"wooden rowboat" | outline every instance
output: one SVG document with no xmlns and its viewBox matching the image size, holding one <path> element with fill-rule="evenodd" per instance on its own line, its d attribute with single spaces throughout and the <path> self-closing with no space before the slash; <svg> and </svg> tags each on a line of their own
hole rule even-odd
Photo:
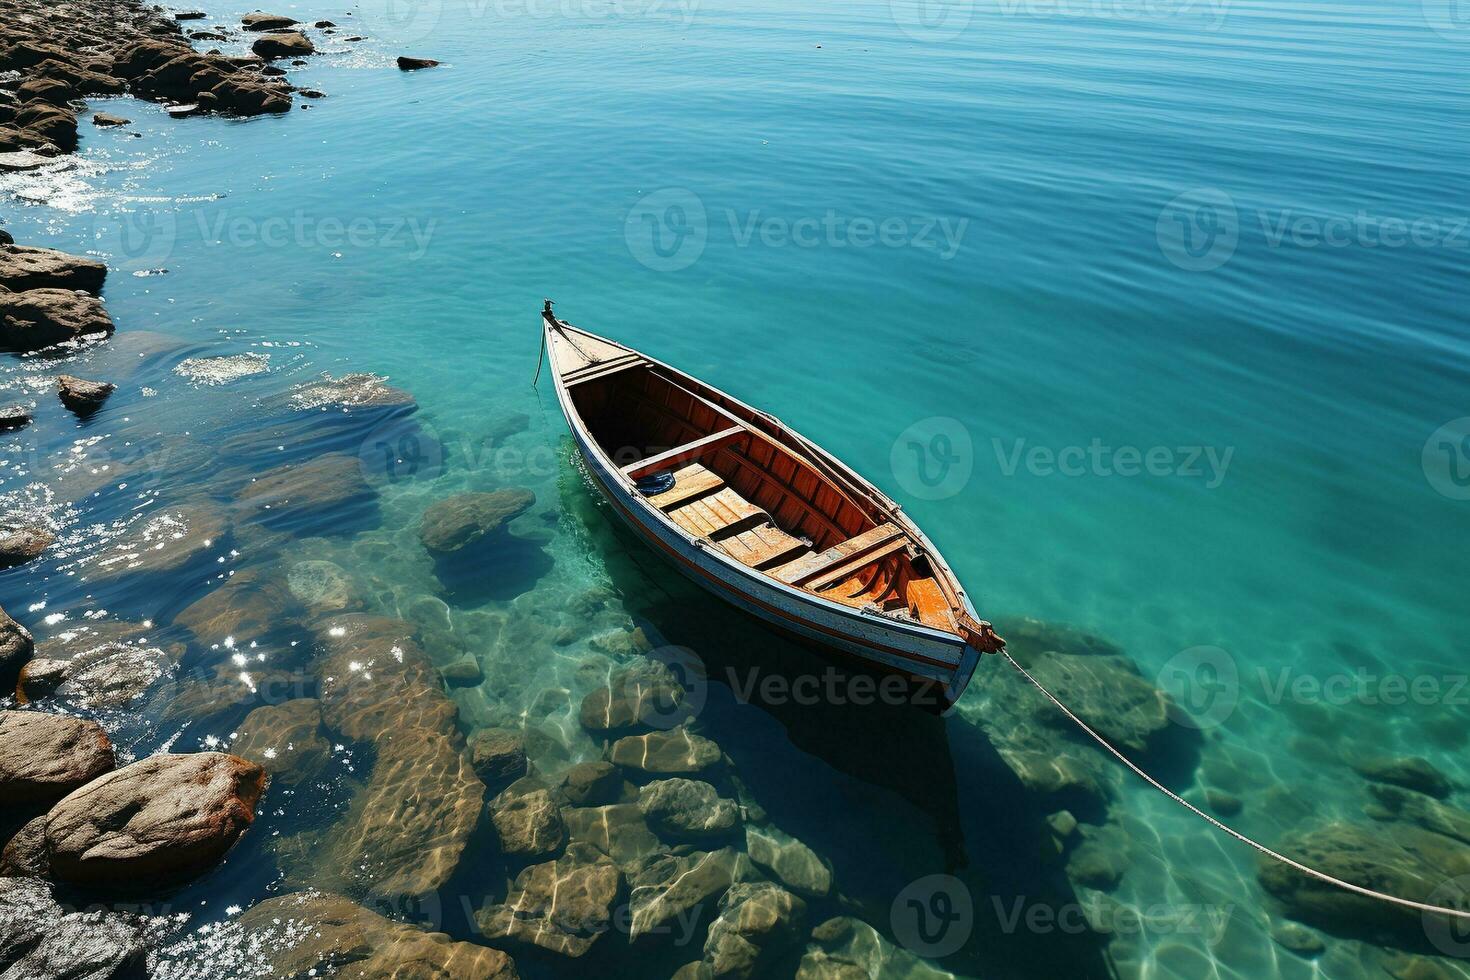
<svg viewBox="0 0 1470 980">
<path fill-rule="evenodd" d="M 850 468 L 772 416 L 640 352 L 557 319 L 548 300 L 543 311 L 544 347 L 559 402 L 590 476 L 621 518 L 696 583 L 774 626 L 938 690 L 943 709 L 961 696 L 983 652 L 998 652 L 1005 645 L 988 623 L 980 620 L 964 590 L 933 544 L 893 501 Z"/>
</svg>

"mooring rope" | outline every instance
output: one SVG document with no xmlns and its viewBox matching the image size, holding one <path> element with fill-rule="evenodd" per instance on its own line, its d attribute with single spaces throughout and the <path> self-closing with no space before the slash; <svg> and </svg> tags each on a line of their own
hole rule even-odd
<svg viewBox="0 0 1470 980">
<path fill-rule="evenodd" d="M 1039 682 L 1006 651 L 1001 649 L 1002 654 L 1019 673 L 1085 732 L 1122 763 L 1155 789 L 1221 831 L 1250 846 L 1271 858 L 1309 876 L 1339 888 L 1373 899 L 1425 912 L 1470 919 L 1470 911 L 1436 906 L 1372 890 L 1335 877 L 1302 864 L 1242 834 L 1206 813 L 1166 787 L 1134 763 L 1080 718 Z"/>
</svg>

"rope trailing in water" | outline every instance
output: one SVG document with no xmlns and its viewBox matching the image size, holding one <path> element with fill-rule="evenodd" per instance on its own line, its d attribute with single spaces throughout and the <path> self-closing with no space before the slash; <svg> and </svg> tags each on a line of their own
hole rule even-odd
<svg viewBox="0 0 1470 980">
<path fill-rule="evenodd" d="M 1155 789 L 1221 831 L 1274 859 L 1306 875 L 1336 887 L 1373 899 L 1425 912 L 1445 915 L 1470 920 L 1470 911 L 1435 906 L 1372 890 L 1337 878 L 1307 866 L 1275 851 L 1224 824 L 1170 790 L 1148 774 L 1089 726 L 1040 683 L 1004 649 L 999 652 L 1028 681 L 1068 717 L 1112 755 Z"/>
<path fill-rule="evenodd" d="M 541 371 L 546 349 L 546 333 L 543 328 L 542 334 L 540 352 L 538 355 L 538 361 L 536 371 L 533 380 L 533 387 L 536 387 L 539 381 L 539 375 Z"/>
</svg>

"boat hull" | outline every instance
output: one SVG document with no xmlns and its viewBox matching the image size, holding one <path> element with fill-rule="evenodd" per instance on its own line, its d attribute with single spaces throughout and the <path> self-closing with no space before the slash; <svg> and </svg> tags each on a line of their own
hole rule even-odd
<svg viewBox="0 0 1470 980">
<path fill-rule="evenodd" d="M 980 655 L 958 638 L 839 605 L 746 573 L 714 552 L 654 519 L 647 505 L 618 479 L 591 444 L 591 437 L 578 425 L 572 424 L 572 435 L 591 480 L 621 520 L 688 578 L 720 598 L 773 627 L 825 649 L 835 650 L 883 672 L 898 673 L 936 691 L 937 710 L 947 710 L 966 686 Z"/>
</svg>

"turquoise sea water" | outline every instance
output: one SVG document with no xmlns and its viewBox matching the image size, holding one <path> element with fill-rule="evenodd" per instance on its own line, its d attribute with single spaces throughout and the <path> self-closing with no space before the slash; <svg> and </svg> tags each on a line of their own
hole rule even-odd
<svg viewBox="0 0 1470 980">
<path fill-rule="evenodd" d="M 0 577 L 0 605 L 33 618 L 100 608 L 130 619 L 167 616 L 195 596 L 94 592 L 72 574 L 115 525 L 188 488 L 168 474 L 63 507 L 39 487 L 67 454 L 120 460 L 133 442 L 186 431 L 219 454 L 205 470 L 245 464 L 215 432 L 239 432 L 272 394 L 324 372 L 374 371 L 415 395 L 426 439 L 380 488 L 381 525 L 290 544 L 290 557 L 331 559 L 352 571 L 374 609 L 405 616 L 435 607 L 497 682 L 456 694 L 469 727 L 523 717 L 546 688 L 571 687 L 586 651 L 536 639 L 564 620 L 569 596 L 609 583 L 648 635 L 719 661 L 772 644 L 766 633 L 704 599 L 596 518 L 565 458 L 564 427 L 549 389 L 532 389 L 543 296 L 568 320 L 641 348 L 780 416 L 875 480 L 930 532 L 988 619 L 1066 623 L 1107 639 L 1205 719 L 1200 769 L 1179 782 L 1197 802 L 1211 780 L 1246 803 L 1234 824 L 1269 844 L 1305 822 L 1362 818 L 1363 788 L 1350 763 L 1371 754 L 1420 755 L 1464 783 L 1470 533 L 1470 351 L 1463 293 L 1470 254 L 1466 124 L 1470 25 L 1437 0 L 1357 3 L 785 3 L 480 4 L 443 0 L 398 17 L 316 1 L 276 6 L 305 22 L 328 16 L 370 40 L 330 44 L 292 79 L 328 95 L 281 119 L 172 121 L 141 102 L 106 100 L 135 126 L 85 132 L 74 168 L 4 178 L 6 226 L 19 241 L 99 254 L 114 268 L 105 294 L 120 333 L 75 368 L 121 382 L 105 412 L 82 426 L 54 415 L 7 437 L 6 505 L 38 507 L 64 532 L 61 553 Z M 829 859 L 855 913 L 894 937 L 887 907 L 911 880 L 954 871 L 974 896 L 974 938 L 936 963 L 973 976 L 1381 976 L 1377 947 L 1338 936 L 1315 964 L 1275 946 L 1253 855 L 1136 783 L 1120 783 L 1109 817 L 1126 835 L 1127 868 L 1110 900 L 1159 913 L 1143 931 L 1090 940 L 997 922 L 1043 865 L 1016 854 L 1045 807 L 1021 800 L 979 728 L 989 700 L 1036 696 L 993 660 L 942 726 L 899 714 L 742 705 L 716 673 L 702 722 L 779 825 Z M 436 498 L 511 485 L 531 487 L 539 502 L 515 527 L 529 540 L 458 590 L 441 586 L 416 541 L 418 515 Z M 221 387 L 195 387 L 170 372 L 183 357 L 269 352 L 272 373 Z M 196 885 L 197 925 L 268 893 L 271 870 Z M 1203 658 L 1235 669 L 1226 709 L 1180 686 Z M 595 757 L 572 712 L 547 721 L 549 760 Z M 5 396 L 44 399 L 45 361 L 13 359 Z M 1436 694 L 1399 703 L 1380 695 L 1385 677 L 1431 678 Z M 406 75 L 391 67 L 400 51 L 442 59 L 444 68 Z M 1183 908 L 1218 910 L 1220 929 L 1180 928 Z M 348 446 L 371 467 L 393 427 Z M 523 973 L 566 976 L 565 964 L 529 957 Z M 149 753 L 174 734 L 160 722 L 136 740 Z M 212 0 L 202 7 L 226 23 L 244 11 Z M 644 976 L 637 962 L 615 961 L 606 970 Z"/>
</svg>

